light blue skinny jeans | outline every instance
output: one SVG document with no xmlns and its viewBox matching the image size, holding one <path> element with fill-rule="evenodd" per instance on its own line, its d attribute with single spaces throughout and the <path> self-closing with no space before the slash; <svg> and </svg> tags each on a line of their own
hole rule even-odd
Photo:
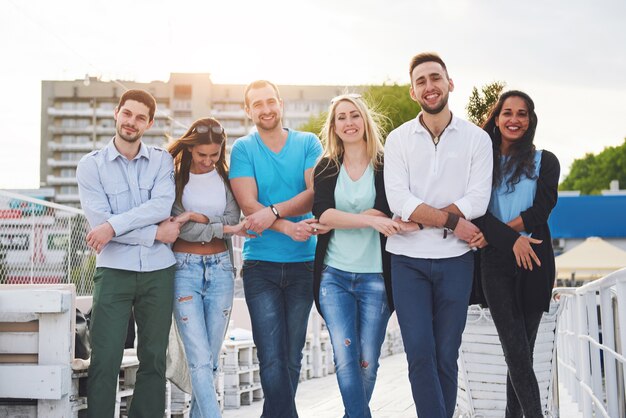
<svg viewBox="0 0 626 418">
<path fill-rule="evenodd" d="M 369 403 L 375 385 L 381 349 L 390 315 L 383 276 L 379 273 L 350 273 L 325 265 L 322 275 L 319 299 L 321 308 L 331 339 L 338 382 L 345 410 L 344 417 L 355 418 L 371 418 Z"/>
<path fill-rule="evenodd" d="M 185 350 L 186 357 L 190 371 L 193 390 L 192 397 L 191 418 L 220 418 L 221 414 L 216 395 L 215 380 L 218 371 L 219 357 L 232 307 L 234 287 L 234 270 L 228 251 L 219 253 L 205 256 L 187 253 L 175 253 L 176 261 L 176 270 L 174 284 L 174 316 Z"/>
</svg>

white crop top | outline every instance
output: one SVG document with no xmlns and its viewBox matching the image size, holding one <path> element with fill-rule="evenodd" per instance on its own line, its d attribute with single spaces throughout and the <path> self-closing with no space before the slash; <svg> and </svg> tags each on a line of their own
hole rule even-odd
<svg viewBox="0 0 626 418">
<path fill-rule="evenodd" d="M 200 213 L 210 218 L 223 215 L 226 207 L 226 199 L 225 184 L 216 169 L 204 174 L 197 174 L 189 173 L 189 182 L 185 185 L 182 197 L 182 204 L 186 211 L 191 211 Z"/>
</svg>

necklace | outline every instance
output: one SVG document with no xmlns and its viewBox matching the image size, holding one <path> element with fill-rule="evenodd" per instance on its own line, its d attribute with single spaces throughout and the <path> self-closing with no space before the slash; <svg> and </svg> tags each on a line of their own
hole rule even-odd
<svg viewBox="0 0 626 418">
<path fill-rule="evenodd" d="M 425 123 L 423 120 L 423 115 L 420 115 L 419 119 L 420 123 L 427 131 L 430 135 L 433 142 L 436 147 L 440 141 L 440 138 L 451 123 L 453 115 L 451 114 L 450 119 L 439 135 L 435 136 Z"/>
</svg>

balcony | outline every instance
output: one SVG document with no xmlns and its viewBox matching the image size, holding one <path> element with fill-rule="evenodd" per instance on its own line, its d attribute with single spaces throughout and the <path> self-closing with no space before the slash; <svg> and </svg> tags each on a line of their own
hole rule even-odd
<svg viewBox="0 0 626 418">
<path fill-rule="evenodd" d="M 218 120 L 223 119 L 238 119 L 245 120 L 246 114 L 243 109 L 237 110 L 227 110 L 211 109 L 210 115 Z"/>
<path fill-rule="evenodd" d="M 52 116 L 61 117 L 89 117 L 93 116 L 94 112 L 94 108 L 80 109 L 64 109 L 52 107 L 49 107 L 47 111 L 48 115 Z"/>
<path fill-rule="evenodd" d="M 248 132 L 245 126 L 241 126 L 239 127 L 226 127 L 225 130 L 229 138 L 230 137 L 238 137 L 246 135 Z"/>
<path fill-rule="evenodd" d="M 62 167 L 73 168 L 77 167 L 79 160 L 69 161 L 71 160 L 57 160 L 52 158 L 48 158 L 47 161 L 48 166 L 53 167 Z"/>
<path fill-rule="evenodd" d="M 54 199 L 55 202 L 60 203 L 75 203 L 80 202 L 79 195 L 77 194 L 57 194 Z"/>
<path fill-rule="evenodd" d="M 77 185 L 77 182 L 75 177 L 63 177 L 51 175 L 48 175 L 46 178 L 47 185 L 52 186 L 76 185 Z"/>
<path fill-rule="evenodd" d="M 48 142 L 48 149 L 51 151 L 80 151 L 89 152 L 95 149 L 97 149 L 92 142 L 86 143 L 82 143 L 70 144 L 54 142 Z"/>
<path fill-rule="evenodd" d="M 49 131 L 54 134 L 92 134 L 94 130 L 93 125 L 83 126 L 62 126 L 54 125 L 48 127 Z M 113 131 L 114 133 L 114 128 Z"/>
</svg>

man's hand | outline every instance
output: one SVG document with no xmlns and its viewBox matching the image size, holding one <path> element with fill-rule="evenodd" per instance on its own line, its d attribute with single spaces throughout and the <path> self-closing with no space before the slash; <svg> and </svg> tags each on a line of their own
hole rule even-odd
<svg viewBox="0 0 626 418">
<path fill-rule="evenodd" d="M 543 240 L 538 240 L 530 237 L 524 236 L 520 236 L 516 241 L 513 247 L 513 252 L 515 256 L 518 267 L 523 267 L 524 269 L 532 271 L 533 269 L 532 260 L 538 265 L 536 266 L 541 266 L 541 262 L 532 248 L 530 244 L 540 244 Z"/>
<path fill-rule="evenodd" d="M 248 238 L 256 238 L 258 235 L 249 234 L 245 228 L 246 220 L 245 219 L 235 225 L 223 225 L 223 233 L 228 234 L 240 236 Z"/>
<path fill-rule="evenodd" d="M 311 236 L 315 234 L 314 228 L 316 227 L 312 226 L 318 221 L 314 218 L 309 218 L 296 223 L 291 223 L 287 229 L 286 234 L 290 237 L 295 241 L 302 242 L 308 240 Z"/>
<path fill-rule="evenodd" d="M 245 226 L 246 229 L 254 232 L 257 234 L 261 235 L 263 231 L 269 228 L 277 220 L 276 216 L 269 207 L 266 207 L 246 217 L 247 220 Z"/>
<path fill-rule="evenodd" d="M 460 217 L 457 225 L 453 232 L 456 237 L 466 242 L 470 243 L 476 234 L 480 233 L 479 228 L 469 221 L 461 217 Z"/>
<path fill-rule="evenodd" d="M 155 239 L 158 241 L 165 243 L 174 243 L 178 237 L 180 231 L 181 223 L 176 221 L 174 217 L 171 217 L 159 223 Z"/>
<path fill-rule="evenodd" d="M 106 222 L 94 228 L 87 234 L 86 239 L 87 245 L 94 250 L 99 254 L 102 250 L 115 235 L 115 232 L 112 226 L 107 222 Z"/>
</svg>

